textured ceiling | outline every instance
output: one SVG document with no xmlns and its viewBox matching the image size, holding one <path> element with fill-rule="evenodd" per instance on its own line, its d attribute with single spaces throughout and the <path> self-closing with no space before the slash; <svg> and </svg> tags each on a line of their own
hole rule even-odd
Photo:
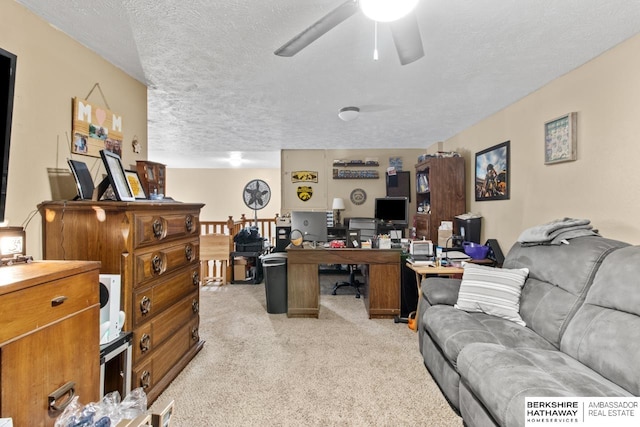
<svg viewBox="0 0 640 427">
<path fill-rule="evenodd" d="M 16 0 L 52 24 L 148 86 L 149 158 L 174 167 L 227 167 L 229 151 L 242 151 L 246 167 L 272 167 L 279 162 L 279 149 L 424 148 L 452 136 L 573 69 L 640 31 L 640 1 L 558 0 L 422 0 L 416 8 L 426 57 L 401 67 L 386 23 L 378 26 L 379 61 L 373 61 L 374 23 L 357 13 L 293 57 L 274 56 L 273 51 L 345 0 L 229 0 L 223 1 L 201 0 Z M 340 107 L 356 105 L 363 111 L 355 121 L 343 122 L 336 116 Z"/>
</svg>

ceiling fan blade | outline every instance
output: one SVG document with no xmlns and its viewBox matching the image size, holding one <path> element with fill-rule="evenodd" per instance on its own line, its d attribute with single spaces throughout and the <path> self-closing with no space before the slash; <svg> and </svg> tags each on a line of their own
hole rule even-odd
<svg viewBox="0 0 640 427">
<path fill-rule="evenodd" d="M 330 12 L 322 18 L 294 37 L 274 52 L 277 56 L 291 57 L 310 44 L 324 34 L 345 20 L 360 10 L 358 4 L 358 0 L 348 0 Z"/>
<path fill-rule="evenodd" d="M 405 17 L 399 20 L 390 23 L 390 27 L 395 45 L 397 50 L 401 65 L 405 65 L 415 61 L 423 57 L 424 53 L 422 41 L 416 14 L 412 12 Z"/>
</svg>

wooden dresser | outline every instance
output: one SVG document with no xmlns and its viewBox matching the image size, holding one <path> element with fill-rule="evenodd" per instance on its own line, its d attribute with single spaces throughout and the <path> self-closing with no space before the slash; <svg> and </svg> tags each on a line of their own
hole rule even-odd
<svg viewBox="0 0 640 427">
<path fill-rule="evenodd" d="M 53 426 L 58 416 L 75 394 L 84 403 L 96 401 L 100 398 L 99 389 L 99 294 L 98 289 L 99 263 L 74 261 L 38 261 L 27 264 L 19 264 L 0 267 L 0 411 L 0 418 L 13 418 L 13 426 Z M 57 396 L 52 404 L 50 396 Z"/>
<path fill-rule="evenodd" d="M 203 204 L 143 201 L 135 202 L 56 201 L 41 203 L 39 208 L 43 221 L 43 258 L 48 259 L 76 259 L 101 261 L 101 274 L 121 274 L 121 306 L 126 315 L 124 330 L 133 332 L 133 353 L 132 388 L 143 387 L 151 404 L 205 344 L 199 337 L 199 236 L 200 232 L 199 215 Z"/>
</svg>

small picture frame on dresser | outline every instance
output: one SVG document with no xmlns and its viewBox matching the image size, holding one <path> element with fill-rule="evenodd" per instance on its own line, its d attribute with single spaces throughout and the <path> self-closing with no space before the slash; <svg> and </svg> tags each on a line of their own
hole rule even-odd
<svg viewBox="0 0 640 427">
<path fill-rule="evenodd" d="M 174 400 L 171 400 L 168 404 L 164 406 L 164 409 L 157 413 L 152 413 L 152 423 L 153 427 L 171 427 L 172 425 L 171 419 L 172 419 L 174 408 Z"/>
<path fill-rule="evenodd" d="M 147 199 L 147 196 L 145 192 L 139 176 L 136 170 L 125 170 L 125 174 L 135 198 L 136 199 L 141 200 Z"/>
</svg>

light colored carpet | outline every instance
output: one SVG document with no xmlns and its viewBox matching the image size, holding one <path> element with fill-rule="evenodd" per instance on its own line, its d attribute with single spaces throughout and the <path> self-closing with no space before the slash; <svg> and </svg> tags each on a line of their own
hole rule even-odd
<svg viewBox="0 0 640 427">
<path fill-rule="evenodd" d="M 200 307 L 200 337 L 206 341 L 203 349 L 156 401 L 150 409 L 160 409 L 163 403 L 175 399 L 174 427 L 225 426 L 414 426 L 461 427 L 462 421 L 449 406 L 425 368 L 418 350 L 417 335 L 402 323 L 396 323 L 391 319 L 369 320 L 362 299 L 354 298 L 351 289 L 342 288 L 337 296 L 329 295 L 333 277 L 321 277 L 322 289 L 320 319 L 288 319 L 285 314 L 267 314 L 264 284 L 246 285 L 206 286 L 202 288 Z"/>
</svg>

